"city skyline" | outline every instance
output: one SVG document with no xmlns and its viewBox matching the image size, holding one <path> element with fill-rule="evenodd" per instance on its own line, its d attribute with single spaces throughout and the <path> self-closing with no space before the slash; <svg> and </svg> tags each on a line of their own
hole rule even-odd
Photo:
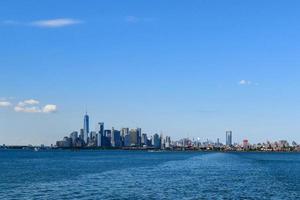
<svg viewBox="0 0 300 200">
<path fill-rule="evenodd" d="M 233 137 L 233 131 L 226 131 L 225 143 L 220 142 L 220 138 L 217 138 L 215 141 L 211 140 L 201 141 L 200 138 L 182 138 L 178 140 L 174 140 L 169 136 L 162 133 L 146 133 L 142 131 L 142 128 L 128 128 L 128 127 L 118 130 L 113 127 L 109 129 L 105 128 L 105 122 L 99 122 L 98 125 L 94 131 L 89 130 L 89 114 L 86 112 L 83 118 L 83 127 L 78 131 L 73 131 L 68 135 L 64 136 L 62 140 L 57 140 L 55 144 L 48 147 L 42 144 L 40 147 L 35 146 L 35 149 L 41 148 L 64 149 L 92 149 L 96 150 L 105 149 L 139 150 L 150 150 L 183 151 L 187 150 L 196 151 L 242 151 L 252 151 L 269 152 L 271 151 L 300 152 L 300 145 L 295 141 L 290 142 L 286 140 L 258 142 L 259 143 L 252 143 L 246 138 L 241 142 L 234 142 Z M 33 148 L 34 146 L 30 145 L 25 147 L 19 146 L 9 146 L 3 145 L 2 148 Z"/>
<path fill-rule="evenodd" d="M 135 0 L 111 2 L 107 1 L 77 1 L 65 0 L 59 2 L 59 7 L 54 6 L 53 0 L 37 1 L 20 1 L 12 0 L 0 2 L 0 81 L 0 143 L 15 145 L 40 144 L 50 145 L 56 139 L 69 132 L 82 128 L 82 120 L 77 117 L 83 115 L 86 108 L 92 117 L 89 129 L 94 130 L 98 122 L 107 122 L 107 127 L 114 127 L 119 130 L 123 127 L 142 127 L 145 132 L 162 132 L 175 139 L 183 137 L 207 139 L 212 140 L 218 138 L 225 143 L 225 130 L 233 130 L 235 141 L 243 141 L 246 137 L 250 142 L 268 141 L 277 141 L 283 139 L 300 142 L 300 103 L 300 81 L 300 60 L 299 56 L 300 26 L 298 22 L 300 15 L 297 9 L 300 5 L 298 1 L 241 1 L 232 0 L 221 2 L 192 0 L 187 3 L 177 0 L 163 2 L 159 1 L 152 2 Z"/>
</svg>

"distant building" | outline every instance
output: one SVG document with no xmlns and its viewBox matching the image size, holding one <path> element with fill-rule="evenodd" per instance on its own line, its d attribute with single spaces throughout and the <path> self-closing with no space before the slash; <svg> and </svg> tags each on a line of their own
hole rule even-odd
<svg viewBox="0 0 300 200">
<path fill-rule="evenodd" d="M 217 137 L 216 147 L 220 147 L 221 146 L 220 141 L 219 137 L 218 139 Z"/>
<path fill-rule="evenodd" d="M 109 129 L 105 130 L 104 129 L 104 133 L 105 137 L 110 138 L 111 138 L 111 130 L 107 130 Z"/>
<path fill-rule="evenodd" d="M 68 137 L 64 137 L 62 141 L 57 141 L 56 144 L 57 147 L 67 148 L 71 147 L 72 143 L 72 139 Z"/>
<path fill-rule="evenodd" d="M 148 138 L 147 140 L 147 134 L 143 133 L 141 137 L 141 145 L 146 145 L 147 147 L 147 142 Z"/>
<path fill-rule="evenodd" d="M 106 147 L 110 147 L 111 145 L 111 130 L 104 130 L 104 140 L 103 140 L 105 148 Z"/>
<path fill-rule="evenodd" d="M 281 150 L 282 149 L 286 148 L 290 146 L 288 142 L 289 141 L 283 140 L 279 140 L 278 142 L 278 146 Z"/>
<path fill-rule="evenodd" d="M 187 147 L 191 146 L 190 141 L 188 138 L 183 138 L 182 141 L 182 147 Z"/>
<path fill-rule="evenodd" d="M 84 139 L 85 143 L 88 143 L 89 127 L 89 115 L 88 117 L 87 112 L 84 117 L 84 129 L 83 127 L 84 131 Z"/>
<path fill-rule="evenodd" d="M 79 132 L 75 131 L 70 134 L 71 142 L 72 143 L 71 146 L 75 147 L 76 146 L 76 142 L 78 138 L 78 133 Z"/>
<path fill-rule="evenodd" d="M 232 144 L 232 131 L 226 131 L 226 146 L 232 146 L 233 142 Z"/>
<path fill-rule="evenodd" d="M 114 147 L 115 147 L 115 141 L 114 132 L 114 130 L 115 132 L 114 127 L 112 127 L 111 132 L 111 146 Z"/>
<path fill-rule="evenodd" d="M 138 139 L 139 141 L 138 137 L 138 133 L 137 129 L 131 129 L 130 132 L 130 138 L 131 146 L 138 146 L 138 141 L 139 143 Z"/>
<path fill-rule="evenodd" d="M 246 139 L 244 139 L 243 142 L 243 148 L 244 150 L 248 150 L 250 146 L 249 143 L 250 142 Z"/>
<path fill-rule="evenodd" d="M 121 137 L 124 138 L 126 134 L 127 136 L 129 133 L 129 128 L 122 128 L 121 131 Z"/>
<path fill-rule="evenodd" d="M 104 144 L 103 140 L 104 134 L 104 124 L 103 122 L 99 122 L 98 125 L 97 141 L 97 147 L 102 147 Z"/>
<path fill-rule="evenodd" d="M 112 129 L 111 136 L 111 146 L 114 147 L 121 147 L 122 143 L 121 142 L 121 136 L 120 131 L 116 130 L 115 131 L 113 127 Z"/>
<path fill-rule="evenodd" d="M 154 134 L 152 138 L 152 146 L 155 148 L 159 149 L 161 146 L 160 142 L 160 138 L 158 134 Z"/>
<path fill-rule="evenodd" d="M 130 147 L 131 145 L 131 138 L 130 134 L 128 134 L 124 136 L 124 146 L 126 147 Z"/>
<path fill-rule="evenodd" d="M 161 132 L 160 139 L 160 149 L 165 149 L 165 141 L 163 137 L 163 135 Z"/>
<path fill-rule="evenodd" d="M 171 138 L 168 136 L 166 136 L 165 143 L 165 148 L 168 148 L 166 149 L 171 148 Z"/>
<path fill-rule="evenodd" d="M 80 131 L 79 138 L 84 141 L 84 129 L 80 129 Z"/>
<path fill-rule="evenodd" d="M 137 133 L 137 146 L 141 146 L 141 142 L 142 130 L 141 128 L 138 128 L 136 129 Z"/>
<path fill-rule="evenodd" d="M 88 139 L 88 146 L 93 147 L 97 146 L 97 133 L 95 131 L 91 131 L 90 134 L 89 138 Z"/>
</svg>

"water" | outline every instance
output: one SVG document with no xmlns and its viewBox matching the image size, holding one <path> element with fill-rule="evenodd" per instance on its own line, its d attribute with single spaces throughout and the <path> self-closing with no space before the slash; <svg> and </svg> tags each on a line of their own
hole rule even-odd
<svg viewBox="0 0 300 200">
<path fill-rule="evenodd" d="M 221 153 L 181 152 L 162 152 L 156 153 L 132 151 L 80 151 L 76 152 L 68 151 L 43 151 L 37 152 L 21 150 L 0 150 L 0 199 L 300 199 L 300 154 L 294 153 Z"/>
</svg>

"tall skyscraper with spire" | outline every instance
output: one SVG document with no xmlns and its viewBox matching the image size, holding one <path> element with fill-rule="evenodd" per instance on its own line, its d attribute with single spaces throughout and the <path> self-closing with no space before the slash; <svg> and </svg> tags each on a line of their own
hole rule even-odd
<svg viewBox="0 0 300 200">
<path fill-rule="evenodd" d="M 89 129 L 89 117 L 86 111 L 86 114 L 84 116 L 84 129 L 83 127 L 84 131 L 84 140 L 86 144 L 88 143 L 88 139 Z"/>
<path fill-rule="evenodd" d="M 232 146 L 232 131 L 226 131 L 226 146 Z"/>
</svg>

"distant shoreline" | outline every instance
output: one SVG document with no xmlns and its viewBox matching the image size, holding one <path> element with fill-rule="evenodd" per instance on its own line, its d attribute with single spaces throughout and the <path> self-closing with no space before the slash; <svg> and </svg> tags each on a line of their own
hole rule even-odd
<svg viewBox="0 0 300 200">
<path fill-rule="evenodd" d="M 2 146 L 1 145 L 0 150 L 25 150 L 40 151 L 51 150 L 55 151 L 59 150 L 74 151 L 106 151 L 133 151 L 154 152 L 211 152 L 232 153 L 236 152 L 247 153 L 251 153 L 249 152 L 258 153 L 300 153 L 300 151 L 294 150 L 270 150 L 272 149 L 264 150 L 235 150 L 217 149 L 213 149 L 191 148 L 187 148 L 165 149 L 143 148 L 132 147 L 124 148 L 118 148 L 108 147 L 102 148 L 96 147 L 74 148 L 65 148 L 59 147 L 61 148 L 53 147 L 48 147 L 26 146 L 19 146 L 15 145 L 13 146 Z"/>
</svg>

